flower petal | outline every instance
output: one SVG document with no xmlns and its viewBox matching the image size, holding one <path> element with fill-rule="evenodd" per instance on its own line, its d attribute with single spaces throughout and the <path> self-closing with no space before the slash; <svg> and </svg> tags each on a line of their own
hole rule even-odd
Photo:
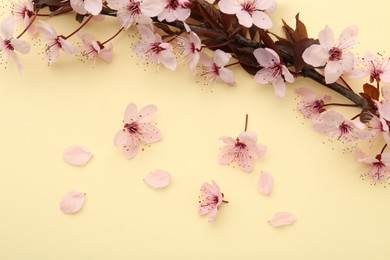
<svg viewBox="0 0 390 260">
<path fill-rule="evenodd" d="M 237 0 L 222 0 L 218 2 L 218 6 L 221 12 L 228 14 L 235 14 L 240 11 L 242 7 L 241 6 Z"/>
<path fill-rule="evenodd" d="M 124 123 L 129 123 L 135 121 L 136 121 L 138 114 L 138 110 L 137 106 L 133 103 L 129 103 L 127 107 L 124 114 Z"/>
<path fill-rule="evenodd" d="M 2 21 L 1 25 L 0 32 L 3 37 L 4 38 L 9 40 L 10 39 L 13 37 L 14 26 L 15 24 L 14 18 L 13 16 L 9 16 Z"/>
<path fill-rule="evenodd" d="M 276 78 L 272 83 L 274 89 L 275 95 L 279 98 L 281 98 L 285 96 L 286 90 L 286 86 L 284 81 L 282 77 L 280 76 Z"/>
<path fill-rule="evenodd" d="M 219 163 L 223 165 L 231 163 L 235 158 L 235 150 L 234 146 L 229 145 L 225 145 L 221 150 L 219 157 Z"/>
<path fill-rule="evenodd" d="M 339 42 L 338 46 L 342 49 L 348 48 L 355 44 L 357 39 L 358 29 L 358 27 L 356 26 L 350 26 L 344 30 L 343 31 L 340 36 L 338 42 Z"/>
<path fill-rule="evenodd" d="M 342 67 L 340 62 L 338 61 L 329 61 L 326 65 L 324 75 L 325 73 L 325 78 L 326 84 L 328 84 L 336 82 L 338 80 L 342 73 Z"/>
<path fill-rule="evenodd" d="M 79 145 L 75 145 L 67 148 L 63 151 L 63 159 L 69 163 L 73 165 L 79 165 L 77 166 L 85 165 L 91 159 L 92 155 L 92 154 L 86 147 Z"/>
<path fill-rule="evenodd" d="M 255 11 L 252 16 L 253 20 L 253 24 L 254 24 L 258 27 L 262 29 L 268 29 L 272 28 L 273 24 L 272 21 L 269 16 L 265 13 L 261 11 Z"/>
<path fill-rule="evenodd" d="M 225 68 L 220 68 L 219 71 L 219 76 L 221 80 L 225 83 L 230 85 L 234 85 L 235 83 L 234 79 L 234 75 L 233 71 L 230 70 Z"/>
<path fill-rule="evenodd" d="M 273 227 L 277 227 L 287 225 L 289 225 L 295 222 L 296 221 L 296 217 L 290 213 L 286 212 L 277 212 L 272 218 L 272 219 L 267 222 L 273 226 Z"/>
<path fill-rule="evenodd" d="M 98 15 L 101 11 L 103 6 L 102 5 L 102 0 L 84 0 L 84 6 L 85 10 L 86 10 L 93 15 Z"/>
<path fill-rule="evenodd" d="M 171 176 L 168 172 L 161 170 L 157 169 L 150 172 L 149 173 L 144 179 L 145 182 L 150 186 L 154 188 L 163 188 L 167 186 L 171 183 Z"/>
<path fill-rule="evenodd" d="M 327 26 L 321 31 L 320 30 L 319 37 L 319 41 L 322 47 L 328 50 L 334 47 L 334 35 L 331 29 Z"/>
<path fill-rule="evenodd" d="M 304 51 L 302 56 L 305 62 L 315 67 L 317 67 L 324 66 L 328 60 L 329 56 L 328 52 L 322 46 L 317 44 L 313 44 Z"/>
<path fill-rule="evenodd" d="M 239 24 L 245 27 L 249 28 L 251 27 L 253 23 L 253 19 L 251 15 L 247 12 L 241 10 L 236 13 L 237 19 L 238 17 Z"/>
<path fill-rule="evenodd" d="M 217 66 L 222 67 L 226 65 L 229 61 L 230 58 L 232 57 L 230 53 L 227 53 L 218 49 L 214 52 L 213 60 Z"/>
<path fill-rule="evenodd" d="M 139 137 L 141 141 L 147 144 L 156 142 L 162 139 L 162 134 L 160 130 L 153 125 L 151 124 L 140 124 L 139 129 L 140 133 L 141 133 Z"/>
<path fill-rule="evenodd" d="M 273 179 L 271 175 L 269 173 L 262 171 L 259 178 L 257 185 L 258 189 L 262 194 L 267 196 L 271 193 L 273 185 Z"/>
<path fill-rule="evenodd" d="M 276 63 L 280 63 L 280 59 L 277 53 L 274 51 L 270 49 L 266 48 L 267 49 L 259 48 L 257 49 L 255 49 L 253 53 L 256 59 L 261 66 L 267 68 L 272 66 Z"/>
<path fill-rule="evenodd" d="M 60 206 L 61 211 L 66 214 L 73 214 L 79 212 L 82 207 L 84 203 L 86 193 L 75 190 L 73 190 L 68 193 L 61 199 Z"/>
<path fill-rule="evenodd" d="M 144 107 L 139 111 L 139 115 L 140 119 L 139 122 L 142 123 L 146 123 L 150 121 L 156 113 L 157 111 L 157 106 L 151 104 Z"/>
</svg>

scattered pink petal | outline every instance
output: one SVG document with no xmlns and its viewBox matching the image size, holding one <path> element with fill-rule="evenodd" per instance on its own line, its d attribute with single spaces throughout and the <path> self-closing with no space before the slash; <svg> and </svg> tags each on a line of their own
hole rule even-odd
<svg viewBox="0 0 390 260">
<path fill-rule="evenodd" d="M 287 225 L 289 225 L 295 222 L 296 221 L 296 217 L 290 213 L 286 212 L 277 212 L 272 218 L 272 219 L 268 221 L 273 227 L 277 227 Z"/>
<path fill-rule="evenodd" d="M 76 165 L 81 166 L 86 164 L 91 159 L 92 155 L 92 154 L 86 147 L 79 145 L 75 145 L 67 148 L 63 151 L 63 159 L 69 163 L 73 165 Z"/>
<path fill-rule="evenodd" d="M 60 203 L 60 208 L 63 213 L 68 214 L 73 214 L 78 212 L 82 207 L 84 203 L 86 193 L 75 190 L 72 190 L 63 197 Z"/>
<path fill-rule="evenodd" d="M 149 173 L 144 179 L 145 182 L 150 186 L 154 188 L 163 188 L 167 186 L 171 183 L 171 176 L 168 172 L 161 170 L 157 169 L 150 172 Z"/>
<path fill-rule="evenodd" d="M 262 171 L 259 178 L 257 185 L 258 185 L 258 189 L 262 194 L 267 196 L 271 193 L 273 185 L 273 179 L 271 175 L 269 173 Z"/>
</svg>

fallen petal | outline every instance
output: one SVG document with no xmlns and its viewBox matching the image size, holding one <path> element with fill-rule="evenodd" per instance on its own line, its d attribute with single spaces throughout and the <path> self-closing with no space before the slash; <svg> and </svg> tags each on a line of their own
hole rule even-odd
<svg viewBox="0 0 390 260">
<path fill-rule="evenodd" d="M 277 212 L 272 218 L 272 219 L 267 222 L 273 226 L 273 227 L 277 227 L 287 225 L 289 225 L 295 222 L 296 221 L 296 217 L 290 213 L 286 212 Z"/>
<path fill-rule="evenodd" d="M 168 172 L 161 170 L 157 169 L 150 172 L 149 173 L 144 179 L 145 182 L 150 186 L 154 188 L 163 188 L 169 185 L 171 181 L 171 176 Z"/>
<path fill-rule="evenodd" d="M 73 165 L 84 165 L 91 159 L 92 155 L 92 154 L 86 147 L 79 145 L 75 145 L 67 148 L 63 151 L 63 159 L 69 163 Z"/>
<path fill-rule="evenodd" d="M 63 213 L 68 214 L 73 214 L 78 212 L 82 207 L 84 203 L 86 193 L 75 190 L 72 190 L 63 197 L 60 203 L 60 208 Z"/>
<path fill-rule="evenodd" d="M 273 179 L 271 175 L 269 173 L 262 171 L 259 178 L 257 185 L 258 186 L 258 190 L 263 194 L 267 196 L 271 193 L 273 185 Z"/>
</svg>

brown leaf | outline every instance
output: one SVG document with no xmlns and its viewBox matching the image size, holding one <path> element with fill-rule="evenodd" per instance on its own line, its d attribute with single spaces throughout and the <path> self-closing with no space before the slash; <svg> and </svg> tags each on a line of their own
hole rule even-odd
<svg viewBox="0 0 390 260">
<path fill-rule="evenodd" d="M 221 14 L 221 12 L 212 5 L 207 2 L 203 0 L 200 0 L 196 1 L 198 9 L 206 21 L 215 29 L 219 30 L 223 30 L 224 28 L 222 21 Z"/>
<path fill-rule="evenodd" d="M 368 110 L 369 109 L 364 109 L 360 114 L 359 118 L 362 123 L 367 123 L 372 119 L 373 115 L 372 111 Z"/>
<path fill-rule="evenodd" d="M 294 29 L 293 29 L 282 19 L 283 26 L 282 27 L 285 33 L 287 40 L 292 43 L 295 43 L 296 39 L 295 41 L 295 33 Z"/>
<path fill-rule="evenodd" d="M 274 41 L 265 30 L 261 29 L 258 30 L 258 31 L 260 35 L 260 40 L 264 43 L 265 47 L 269 48 L 273 50 L 281 57 L 280 52 L 277 46 Z"/>
<path fill-rule="evenodd" d="M 296 41 L 297 41 L 308 38 L 308 36 L 305 24 L 304 23 L 300 21 L 299 17 L 299 13 L 295 16 L 296 20 L 296 28 L 294 34 Z"/>
<path fill-rule="evenodd" d="M 379 98 L 380 94 L 378 89 L 374 86 L 370 84 L 367 83 L 363 85 L 363 89 L 365 94 L 366 94 L 374 100 L 379 100 Z"/>
</svg>

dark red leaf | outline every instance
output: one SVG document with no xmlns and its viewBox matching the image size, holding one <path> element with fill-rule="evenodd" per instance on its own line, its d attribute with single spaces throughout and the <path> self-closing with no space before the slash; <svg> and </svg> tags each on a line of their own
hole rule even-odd
<svg viewBox="0 0 390 260">
<path fill-rule="evenodd" d="M 380 94 L 378 89 L 374 86 L 370 84 L 367 83 L 363 85 L 363 89 L 365 94 L 366 94 L 374 100 L 379 100 L 379 98 Z"/>
<path fill-rule="evenodd" d="M 296 40 L 297 41 L 308 38 L 308 36 L 307 32 L 306 27 L 303 22 L 300 21 L 299 17 L 299 13 L 295 16 L 296 20 L 296 27 L 294 35 Z"/>
<path fill-rule="evenodd" d="M 283 26 L 282 27 L 285 33 L 286 37 L 289 42 L 294 43 L 296 42 L 295 36 L 295 32 L 294 29 L 293 29 L 282 19 Z"/>
<path fill-rule="evenodd" d="M 222 23 L 221 12 L 212 5 L 203 0 L 198 0 L 196 1 L 198 9 L 206 21 L 215 29 L 219 30 L 223 30 L 224 28 L 223 24 Z"/>
<path fill-rule="evenodd" d="M 367 123 L 373 118 L 373 114 L 372 111 L 368 110 L 369 109 L 364 109 L 360 114 L 359 118 L 362 123 Z"/>
<path fill-rule="evenodd" d="M 281 57 L 280 52 L 277 46 L 274 41 L 265 30 L 261 29 L 258 30 L 258 31 L 260 35 L 260 41 L 264 43 L 265 47 L 269 48 L 273 50 Z"/>
</svg>

